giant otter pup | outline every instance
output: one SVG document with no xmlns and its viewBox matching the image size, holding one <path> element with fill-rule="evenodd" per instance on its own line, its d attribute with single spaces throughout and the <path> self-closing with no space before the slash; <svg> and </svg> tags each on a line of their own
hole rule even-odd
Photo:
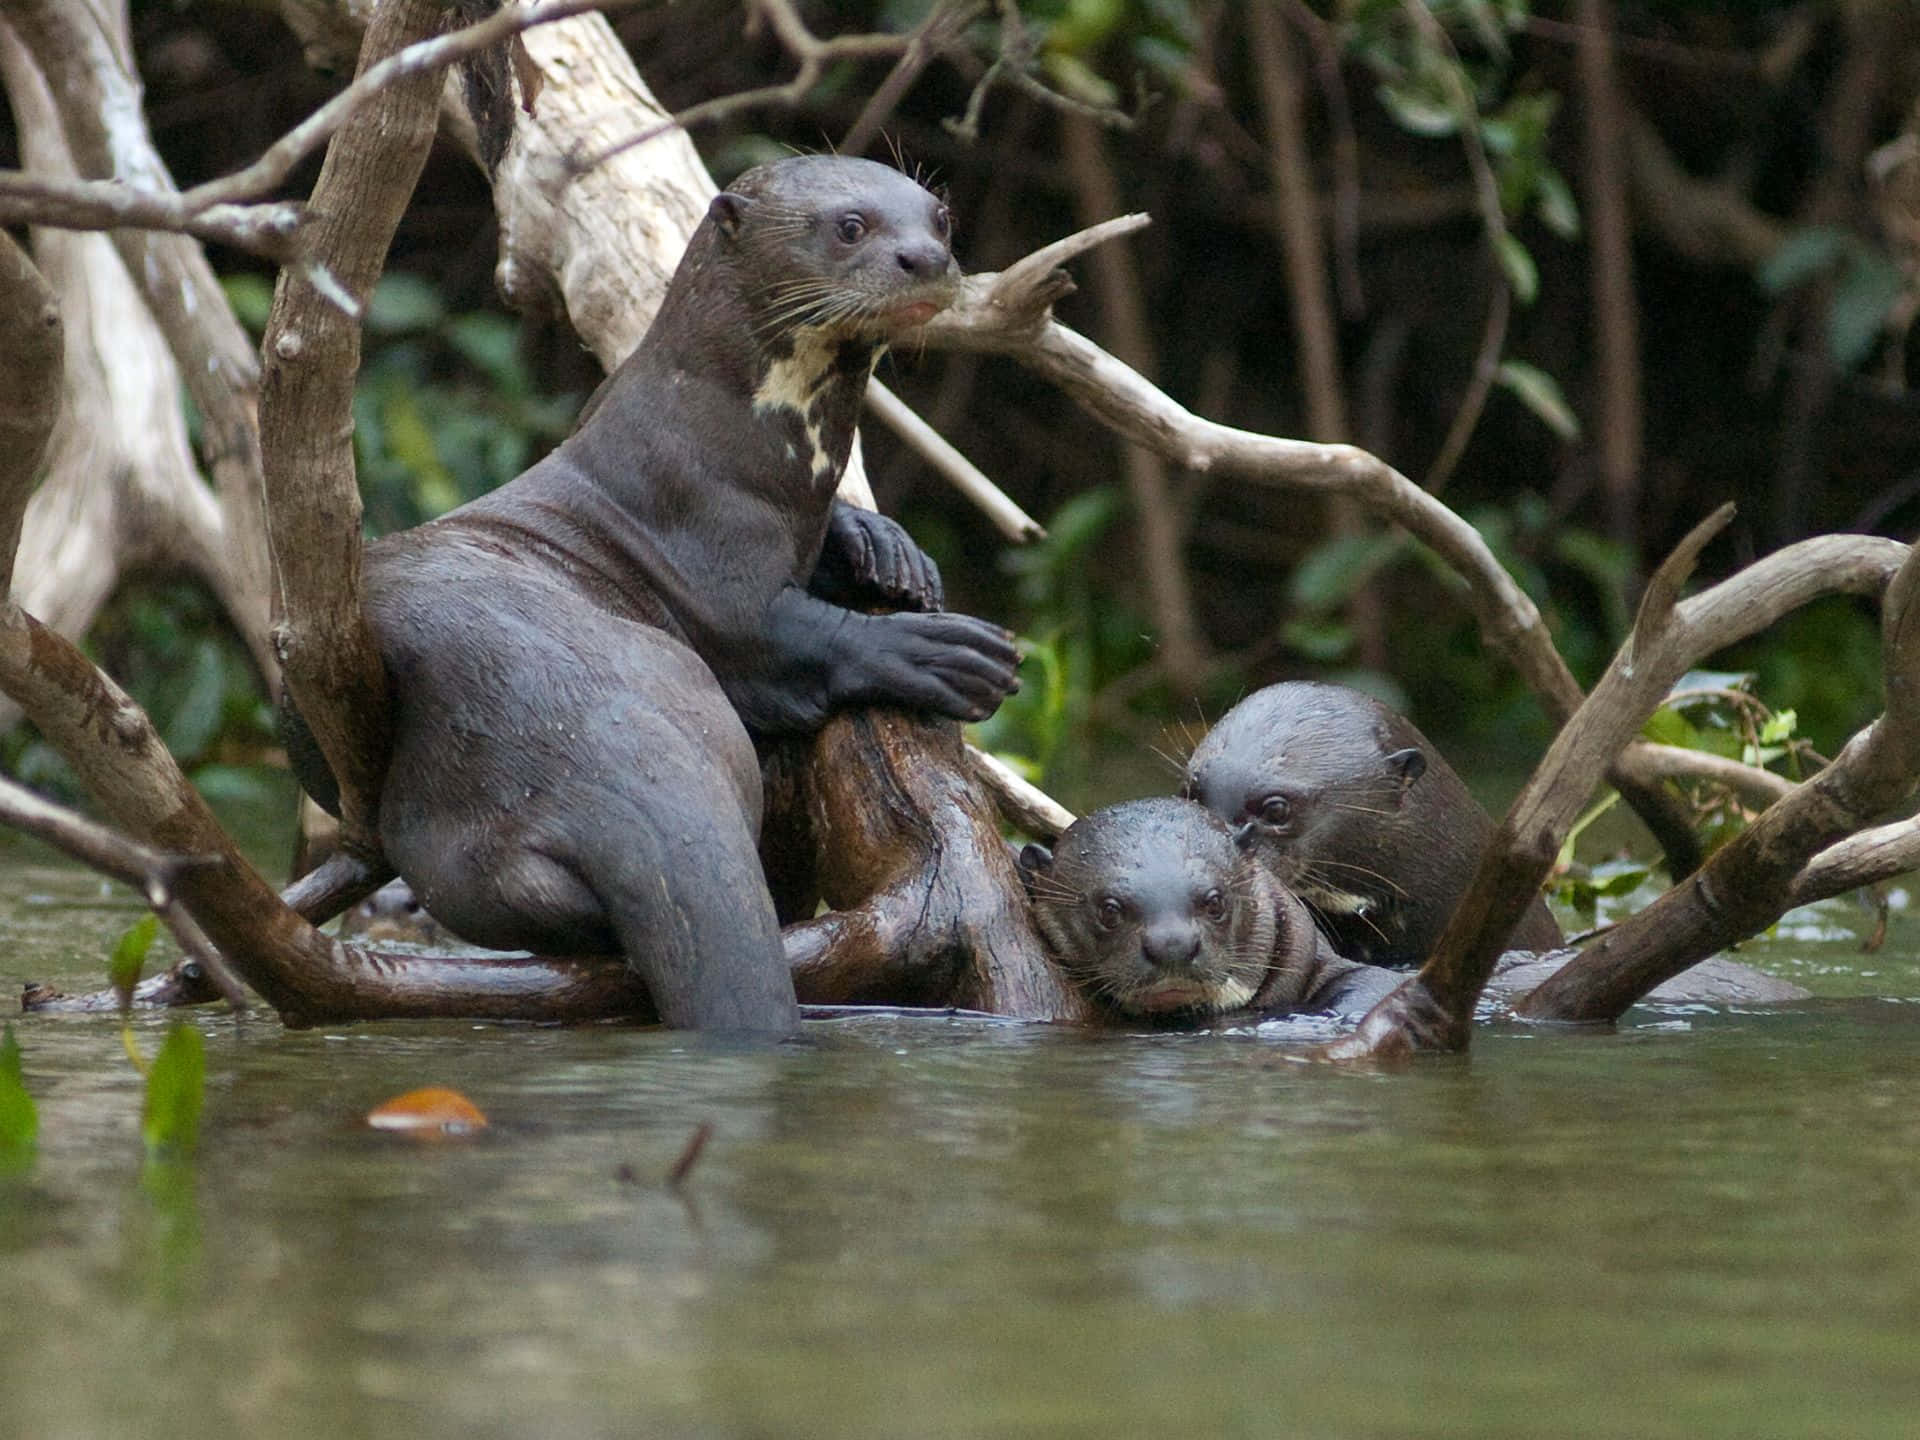
<svg viewBox="0 0 1920 1440">
<path fill-rule="evenodd" d="M 365 557 L 365 604 L 392 682 L 394 738 L 379 820 L 385 853 L 436 918 L 476 944 L 557 953 L 622 952 L 670 1025 L 786 1031 L 798 1013 L 755 843 L 763 797 L 749 732 L 816 729 L 836 706 L 894 703 L 967 720 L 985 717 L 1015 685 L 1012 637 L 985 621 L 938 612 L 938 574 L 897 526 L 834 501 L 869 375 L 887 338 L 935 315 L 956 293 L 946 208 L 902 174 L 867 161 L 807 155 L 752 169 L 710 204 L 644 341 L 600 389 L 575 433 L 550 456 L 495 492 L 422 526 L 369 544 Z M 287 737 L 303 782 L 324 804 L 335 787 L 294 716 Z M 847 602 L 911 604 L 931 613 L 859 614 Z"/>
<path fill-rule="evenodd" d="M 1019 858 L 1037 927 L 1060 966 L 1091 998 L 1124 1016 L 1167 1023 L 1192 1023 L 1237 1012 L 1259 1015 L 1321 1014 L 1354 1021 L 1408 978 L 1405 972 L 1344 959 L 1315 925 L 1308 908 L 1257 859 L 1244 829 L 1238 837 L 1219 817 L 1186 800 L 1152 798 L 1113 806 L 1076 820 L 1051 851 L 1029 844 Z M 1650 991 L 1646 998 L 1667 1003 L 1772 1004 L 1807 998 L 1802 988 L 1723 957 L 1711 957 Z M 1490 1004 L 1509 1002 L 1540 984 L 1574 952 L 1541 955 L 1518 950 L 1504 956 L 1485 993 Z"/>
<path fill-rule="evenodd" d="M 1062 969 L 1095 1000 L 1126 1016 L 1182 1022 L 1233 1011 L 1326 1012 L 1357 1018 L 1406 977 L 1343 959 L 1319 931 L 1306 907 L 1257 860 L 1218 817 L 1187 800 L 1157 798 L 1126 802 L 1082 817 L 1066 830 L 1052 850 L 1029 844 L 1019 856 L 1037 927 Z"/>
<path fill-rule="evenodd" d="M 1409 721 L 1363 692 L 1332 684 L 1292 681 L 1263 688 L 1234 707 L 1210 731 L 1189 758 L 1182 794 L 1199 801 L 1245 835 L 1266 867 L 1308 903 L 1342 955 L 1384 966 L 1416 966 L 1423 963 L 1464 892 L 1493 833 L 1492 822 L 1442 756 Z M 1543 951 L 1562 944 L 1562 933 L 1542 900 L 1534 902 L 1509 940 L 1508 948 Z"/>
</svg>

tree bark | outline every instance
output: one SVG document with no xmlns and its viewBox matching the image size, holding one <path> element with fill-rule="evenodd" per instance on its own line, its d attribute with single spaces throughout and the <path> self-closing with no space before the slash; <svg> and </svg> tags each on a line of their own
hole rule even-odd
<svg viewBox="0 0 1920 1440">
<path fill-rule="evenodd" d="M 261 430 L 271 502 L 269 521 L 278 570 L 280 618 L 275 632 L 287 689 L 339 784 L 341 848 L 360 861 L 382 863 L 377 818 L 391 734 L 386 670 L 361 606 L 362 514 L 352 442 L 352 397 L 360 360 L 359 311 L 370 296 L 434 135 L 443 74 L 430 70 L 381 92 L 354 114 L 333 139 L 311 198 L 310 268 L 283 270 L 262 345 L 267 364 L 261 406 Z M 395 0 L 377 10 L 362 51 L 361 66 L 441 29 L 449 13 L 433 0 Z M 317 266 L 326 271 L 326 288 L 318 284 Z"/>
<path fill-rule="evenodd" d="M 44 480 L 27 505 L 19 538 L 15 591 L 20 603 L 59 633 L 78 638 L 125 577 L 163 568 L 193 574 L 214 592 L 268 681 L 277 671 L 268 640 L 264 537 L 254 522 L 259 492 L 257 462 L 246 481 L 232 478 L 232 456 L 258 454 L 245 438 L 219 452 L 227 483 L 218 499 L 203 483 L 195 465 L 179 401 L 184 375 L 146 300 L 109 236 L 38 228 L 30 236 L 38 266 L 56 292 L 67 321 L 63 366 L 67 400 L 51 440 Z M 59 98 L 19 35 L 0 19 L 0 68 L 22 147 L 22 161 L 33 173 L 59 179 L 77 177 L 67 118 L 84 86 L 63 84 Z M 233 323 L 223 296 L 195 316 L 195 324 L 211 333 Z M 38 31 L 43 47 L 94 12 L 83 8 Z M 221 365 L 195 398 L 211 407 L 231 371 Z M 1 15 L 48 19 L 42 7 L 10 6 Z M 0 700 L 0 730 L 19 716 L 11 701 Z M 210 424 L 204 438 L 214 445 L 220 428 Z M 71 61 L 53 60 L 53 73 L 63 74 Z M 186 352 L 203 360 L 211 352 L 204 346 Z"/>
</svg>

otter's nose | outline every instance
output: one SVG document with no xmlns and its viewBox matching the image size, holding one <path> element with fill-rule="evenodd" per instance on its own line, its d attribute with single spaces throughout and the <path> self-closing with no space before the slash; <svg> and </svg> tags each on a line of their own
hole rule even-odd
<svg viewBox="0 0 1920 1440">
<path fill-rule="evenodd" d="M 919 280 L 933 280 L 945 276 L 952 262 L 950 254 L 944 245 L 932 239 L 903 242 L 896 251 L 897 262 L 903 271 Z"/>
<path fill-rule="evenodd" d="M 1192 967 L 1201 950 L 1202 938 L 1197 927 L 1187 917 L 1165 917 L 1150 924 L 1143 933 L 1141 943 L 1143 955 L 1151 965 L 1163 971 L 1185 970 Z"/>
</svg>

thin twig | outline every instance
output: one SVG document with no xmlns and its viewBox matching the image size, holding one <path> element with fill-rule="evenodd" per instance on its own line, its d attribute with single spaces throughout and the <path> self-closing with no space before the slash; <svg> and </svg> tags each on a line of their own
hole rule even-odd
<svg viewBox="0 0 1920 1440">
<path fill-rule="evenodd" d="M 193 957 L 236 1011 L 249 1008 L 248 995 L 196 922 L 176 900 L 175 882 L 183 870 L 223 865 L 226 861 L 218 855 L 182 856 L 158 850 L 45 800 L 13 781 L 0 776 L 0 821 L 58 848 L 71 857 L 138 890 L 150 908 L 165 922 L 185 952 Z"/>
<path fill-rule="evenodd" d="M 666 1177 L 668 1187 L 677 1190 L 684 1184 L 714 1133 L 714 1124 L 709 1121 L 703 1121 L 694 1130 Z"/>
<path fill-rule="evenodd" d="M 1422 486 L 1430 493 L 1437 495 L 1449 480 L 1478 424 L 1498 371 L 1506 340 L 1511 308 L 1511 288 L 1502 275 L 1496 274 L 1493 294 L 1466 394 Z"/>
<path fill-rule="evenodd" d="M 931 60 L 986 7 L 980 0 L 942 0 L 907 36 L 908 43 L 889 74 L 869 100 L 839 146 L 841 154 L 863 155 L 886 119 Z"/>
<path fill-rule="evenodd" d="M 184 233 L 285 262 L 294 254 L 303 222 L 302 207 L 291 202 L 240 205 L 279 186 L 300 162 L 321 147 L 362 104 L 399 81 L 491 48 L 521 31 L 593 11 L 621 8 L 639 0 L 548 0 L 543 5 L 508 4 L 482 22 L 410 46 L 374 66 L 243 169 L 179 193 L 164 193 L 133 187 L 119 179 L 59 180 L 19 171 L 0 171 L 0 224 L 35 223 L 79 230 L 145 229 Z"/>
<path fill-rule="evenodd" d="M 875 382 L 868 385 L 866 407 L 910 446 L 964 496 L 983 511 L 1006 539 L 1018 545 L 1045 539 L 1046 530 L 900 398 Z"/>
</svg>

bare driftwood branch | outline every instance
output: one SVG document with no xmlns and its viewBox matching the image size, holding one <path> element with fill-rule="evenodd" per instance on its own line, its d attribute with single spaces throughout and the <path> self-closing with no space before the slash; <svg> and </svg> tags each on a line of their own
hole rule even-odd
<svg viewBox="0 0 1920 1440">
<path fill-rule="evenodd" d="M 283 183 L 297 165 L 325 144 L 360 106 L 390 86 L 425 73 L 439 74 L 450 62 L 480 53 L 525 30 L 588 12 L 621 8 L 637 0 L 548 0 L 541 4 L 508 4 L 478 23 L 413 45 L 372 67 L 243 169 L 181 192 L 168 185 L 135 184 L 135 176 L 116 173 L 112 179 L 78 180 L 0 170 L 0 223 L 32 223 L 81 230 L 145 229 L 174 232 L 228 245 L 288 264 L 299 258 L 305 207 L 283 202 L 248 204 Z"/>
<path fill-rule="evenodd" d="M 1021 777 L 996 758 L 969 745 L 966 750 L 966 759 L 974 778 L 993 798 L 1002 818 L 1022 833 L 1043 841 L 1053 841 L 1074 822 L 1075 816 L 1057 801 Z"/>
<path fill-rule="evenodd" d="M 1564 837 L 1608 763 L 1630 739 L 1686 667 L 1674 606 L 1704 547 L 1732 519 L 1733 507 L 1727 504 L 1694 529 L 1649 581 L 1632 632 L 1580 710 L 1561 730 L 1489 843 L 1468 893 L 1457 906 L 1433 953 L 1415 975 L 1368 1013 L 1354 1034 L 1325 1048 L 1331 1059 L 1387 1058 L 1419 1050 L 1466 1049 L 1476 1003 L 1518 919 L 1537 896 Z"/>
<path fill-rule="evenodd" d="M 908 444 L 965 497 L 977 506 L 1009 543 L 1026 544 L 1045 538 L 1045 529 L 993 483 L 961 453 L 904 402 L 878 383 L 870 381 L 865 408 Z"/>
<path fill-rule="evenodd" d="M 1668 780 L 1705 782 L 1720 786 L 1738 796 L 1747 804 L 1763 808 L 1796 789 L 1796 782 L 1759 766 L 1706 752 L 1637 740 L 1625 753 L 1638 755 L 1651 773 Z"/>
<path fill-rule="evenodd" d="M 200 245 L 189 236 L 120 228 L 112 233 L 113 243 L 179 365 L 181 379 L 202 417 L 201 448 L 222 507 L 221 564 L 208 576 L 269 686 L 278 674 L 266 626 L 268 580 L 256 413 L 258 362 L 251 343 L 235 319 Z M 173 182 L 145 127 L 122 6 L 101 0 L 11 0 L 6 13 L 48 83 L 76 166 L 84 174 L 108 176 L 133 188 L 161 195 L 173 191 Z"/>
<path fill-rule="evenodd" d="M 0 598 L 11 592 L 15 556 L 26 502 L 36 482 L 61 404 L 64 329 L 54 293 L 35 265 L 9 234 L 0 230 L 0 351 L 9 358 L 0 390 Z"/>
<path fill-rule="evenodd" d="M 1196 416 L 1113 356 L 1051 317 L 1051 305 L 1071 290 L 1071 281 L 1053 267 L 1065 258 L 1146 222 L 1142 216 L 1117 218 L 1055 243 L 1000 272 L 966 277 L 960 302 L 928 325 L 929 345 L 1008 356 L 1058 385 L 1104 424 L 1187 469 L 1233 474 L 1248 482 L 1351 497 L 1378 517 L 1402 525 L 1441 556 L 1467 583 L 1463 598 L 1479 624 L 1484 643 L 1514 667 L 1556 724 L 1564 724 L 1581 702 L 1581 693 L 1535 607 L 1469 523 L 1385 462 L 1355 446 L 1318 444 L 1240 430 Z M 1677 873 L 1697 865 L 1698 847 L 1670 799 L 1623 764 L 1610 769 L 1608 777 L 1655 831 Z"/>
<path fill-rule="evenodd" d="M 265 547 L 259 516 L 258 451 L 252 433 L 253 358 L 218 289 L 171 290 L 166 336 L 142 291 L 162 270 L 133 277 L 111 238 L 42 228 L 31 235 L 37 263 L 57 293 L 68 327 L 64 363 L 67 400 L 51 441 L 44 481 L 25 511 L 15 591 L 22 605 L 65 636 L 80 636 L 125 575 L 160 566 L 200 578 L 221 602 L 265 677 L 276 672 L 268 640 Z M 71 177 L 76 171 L 65 119 L 52 87 L 14 31 L 0 20 L 0 66 L 25 161 L 37 174 Z M 210 493 L 195 464 L 178 397 L 187 382 L 203 415 L 201 441 L 222 493 Z M 78 6 L 63 15 L 69 29 L 91 11 Z M 0 727 L 15 718 L 14 706 L 0 701 Z M 127 80 L 117 69 L 100 82 L 107 89 Z M 71 106 L 77 82 L 67 80 L 59 94 Z M 107 65 L 117 51 L 109 42 L 96 58 Z M 98 117 L 75 122 L 97 133 Z M 134 149 L 145 140 L 143 131 L 125 142 Z"/>
<path fill-rule="evenodd" d="M 351 403 L 360 357 L 359 315 L 347 313 L 305 274 L 283 270 L 262 347 L 267 362 L 260 421 L 272 499 L 269 519 L 278 573 L 281 616 L 276 635 L 287 688 L 339 783 L 342 849 L 364 861 L 381 856 L 377 815 L 389 746 L 388 679 L 361 605 L 361 507 L 352 444 Z M 435 132 L 441 75 L 430 69 L 412 72 L 358 109 L 336 135 L 313 192 L 312 256 L 330 273 L 332 286 L 362 305 L 371 293 Z M 428 0 L 384 6 L 376 15 L 363 52 L 363 74 L 383 55 L 438 28 L 446 12 Z"/>
<path fill-rule="evenodd" d="M 1827 893 L 1857 875 L 1884 878 L 1875 868 L 1912 855 L 1912 828 L 1905 824 L 1864 839 L 1854 833 L 1911 797 L 1920 775 L 1920 561 L 1916 546 L 1887 583 L 1882 613 L 1885 712 L 1849 742 L 1831 764 L 1780 800 L 1717 852 L 1699 872 L 1604 936 L 1523 1000 L 1516 1010 L 1528 1018 L 1583 1021 L 1612 1020 L 1649 987 L 1726 945 L 1760 931 L 1795 903 Z M 1827 591 L 1821 576 L 1783 576 L 1772 596 L 1752 599 L 1753 608 L 1772 618 L 1787 601 L 1796 605 Z M 1766 560 L 1686 604 L 1701 607 L 1703 624 L 1711 621 L 1704 603 L 1755 574 Z M 1748 603 L 1748 596 L 1735 594 L 1727 606 Z"/>
<path fill-rule="evenodd" d="M 1370 1014 L 1354 1036 L 1329 1048 L 1333 1058 L 1391 1055 L 1417 1049 L 1464 1048 L 1474 1005 L 1521 905 L 1531 898 L 1601 772 L 1685 671 L 1703 657 L 1760 630 L 1821 594 L 1875 592 L 1914 567 L 1904 555 L 1898 572 L 1889 569 L 1895 546 L 1866 537 L 1828 536 L 1786 547 L 1685 602 L 1677 597 L 1702 548 L 1732 516 L 1727 505 L 1694 530 L 1649 582 L 1633 632 L 1574 720 L 1564 727 L 1504 820 L 1466 896 L 1423 970 Z M 1764 838 L 1777 815 L 1808 803 L 1802 798 L 1831 779 L 1839 760 L 1762 816 L 1695 876 L 1601 939 L 1522 1002 L 1519 1012 L 1540 1018 L 1600 1018 L 1596 1012 L 1577 1016 L 1557 998 L 1576 986 L 1585 995 L 1602 975 L 1620 1011 L 1657 983 L 1718 949 L 1679 945 L 1672 922 L 1654 916 L 1676 896 L 1710 894 L 1710 908 L 1726 908 L 1726 896 L 1702 886 L 1708 873 L 1724 874 L 1725 855 L 1757 832 Z M 1748 919 L 1755 903 L 1778 905 L 1809 849 L 1770 887 L 1765 883 L 1744 892 Z M 1656 977 L 1620 965 L 1622 930 L 1644 937 Z M 1755 933 L 1761 923 L 1730 926 L 1721 942 Z M 1857 814 L 1853 823 L 1826 835 L 1829 841 L 1867 819 Z"/>
<path fill-rule="evenodd" d="M 1857 832 L 1824 848 L 1803 866 L 1792 882 L 1791 905 L 1803 905 L 1891 879 L 1920 868 L 1920 819 L 1911 818 Z"/>
</svg>

